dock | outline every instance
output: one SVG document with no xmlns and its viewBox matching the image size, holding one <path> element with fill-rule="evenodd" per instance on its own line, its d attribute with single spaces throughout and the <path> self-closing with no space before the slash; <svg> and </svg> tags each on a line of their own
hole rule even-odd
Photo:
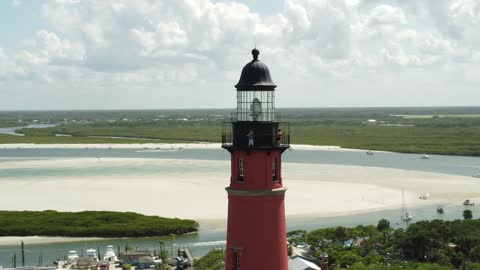
<svg viewBox="0 0 480 270">
<path fill-rule="evenodd" d="M 189 264 L 192 268 L 193 266 L 194 261 L 193 257 L 190 252 L 188 248 L 183 248 L 178 250 L 178 254 L 179 256 L 183 256 L 185 258 L 189 261 Z"/>
</svg>

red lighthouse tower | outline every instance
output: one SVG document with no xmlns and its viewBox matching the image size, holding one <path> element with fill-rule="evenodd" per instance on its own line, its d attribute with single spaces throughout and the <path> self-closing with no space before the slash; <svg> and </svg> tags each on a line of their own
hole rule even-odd
<svg viewBox="0 0 480 270">
<path fill-rule="evenodd" d="M 284 195 L 287 188 L 283 186 L 281 170 L 281 156 L 284 151 L 289 148 L 289 124 L 276 121 L 275 112 L 275 85 L 272 81 L 268 67 L 258 60 L 259 53 L 258 49 L 252 49 L 253 60 L 243 68 L 239 82 L 235 85 L 237 92 L 237 109 L 232 115 L 232 121 L 225 124 L 222 135 L 222 147 L 228 150 L 231 154 L 231 172 L 230 185 L 226 188 L 228 195 L 227 255 L 226 262 L 226 270 L 288 270 Z"/>
</svg>

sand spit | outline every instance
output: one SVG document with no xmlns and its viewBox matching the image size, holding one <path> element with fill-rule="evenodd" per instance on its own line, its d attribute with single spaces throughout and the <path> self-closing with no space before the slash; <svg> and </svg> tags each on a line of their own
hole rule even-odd
<svg viewBox="0 0 480 270">
<path fill-rule="evenodd" d="M 0 162 L 0 170 L 6 169 L 19 171 L 40 168 L 58 169 L 71 168 L 77 170 L 94 171 L 98 168 L 112 168 L 105 172 L 101 171 L 85 176 L 50 174 L 43 176 L 1 177 L 0 208 L 4 210 L 38 210 L 53 209 L 61 211 L 103 210 L 140 212 L 145 214 L 172 217 L 199 219 L 225 219 L 227 210 L 227 196 L 224 189 L 229 180 L 229 162 L 223 161 L 144 159 L 132 158 L 74 158 L 70 159 L 55 159 Z M 393 169 L 355 166 L 306 164 L 285 163 L 283 167 L 285 184 L 289 189 L 286 194 L 286 215 L 303 215 L 330 216 L 361 211 L 371 211 L 389 208 L 397 208 L 401 206 L 401 190 L 404 186 L 407 191 L 407 201 L 411 207 L 427 203 L 461 203 L 464 198 L 480 198 L 480 181 L 467 177 Z M 419 195 L 430 193 L 431 197 L 428 201 L 418 200 Z M 142 171 L 147 165 L 159 169 L 152 171 Z M 124 168 L 123 172 L 115 174 L 115 168 Z"/>
<path fill-rule="evenodd" d="M 0 150 L 3 149 L 88 149 L 133 149 L 156 150 L 154 149 L 163 150 L 193 149 L 218 149 L 222 146 L 218 143 L 202 143 L 148 143 L 142 144 L 138 143 L 120 144 L 31 144 L 27 143 L 23 144 L 0 144 Z M 290 145 L 293 150 L 308 150 L 313 151 L 317 150 L 328 151 L 366 151 L 359 149 L 353 149 L 343 148 L 339 146 L 326 146 L 304 145 L 294 145 Z"/>
<path fill-rule="evenodd" d="M 124 158 L 54 158 L 38 160 L 21 160 L 0 162 L 0 171 L 9 172 L 0 177 L 0 210 L 42 210 L 51 209 L 62 211 L 104 210 L 137 212 L 150 215 L 196 219 L 211 224 L 223 224 L 227 214 L 227 195 L 224 189 L 229 183 L 230 161 Z M 397 208 L 401 208 L 401 191 L 404 186 L 407 191 L 407 201 L 410 208 L 426 204 L 459 204 L 466 198 L 480 198 L 480 181 L 474 178 L 441 174 L 394 169 L 358 166 L 285 163 L 283 167 L 284 182 L 288 189 L 286 196 L 286 216 L 306 216 L 311 217 L 334 216 Z M 32 243 L 75 241 L 83 241 L 79 238 L 49 237 L 0 237 L 0 245 L 14 244 L 22 240 Z M 420 200 L 419 196 L 426 193 L 432 194 L 428 201 Z M 38 173 L 15 176 L 15 172 L 33 171 Z M 52 170 L 59 173 L 41 175 L 43 169 Z M 74 173 L 66 174 L 65 170 L 73 169 Z M 89 172 L 85 176 L 76 172 Z M 120 174 L 116 168 L 123 168 Z M 148 171 L 144 168 L 156 168 Z"/>
</svg>

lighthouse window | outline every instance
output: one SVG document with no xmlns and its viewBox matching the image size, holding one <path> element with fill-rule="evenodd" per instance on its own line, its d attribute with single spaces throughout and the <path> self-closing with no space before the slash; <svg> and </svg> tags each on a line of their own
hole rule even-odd
<svg viewBox="0 0 480 270">
<path fill-rule="evenodd" d="M 274 91 L 257 91 L 252 90 L 248 91 L 237 91 L 237 102 L 236 121 L 274 121 L 275 117 L 275 109 L 274 105 L 275 101 Z"/>
<path fill-rule="evenodd" d="M 234 269 L 236 270 L 240 270 L 240 256 L 239 252 L 235 252 L 233 253 L 234 259 L 233 261 L 234 265 Z"/>
<path fill-rule="evenodd" d="M 278 181 L 277 172 L 277 160 L 275 157 L 272 161 L 272 172 L 273 180 L 274 182 Z"/>
<path fill-rule="evenodd" d="M 244 180 L 244 166 L 243 159 L 239 159 L 238 162 L 238 180 L 239 182 L 243 182 Z"/>
</svg>

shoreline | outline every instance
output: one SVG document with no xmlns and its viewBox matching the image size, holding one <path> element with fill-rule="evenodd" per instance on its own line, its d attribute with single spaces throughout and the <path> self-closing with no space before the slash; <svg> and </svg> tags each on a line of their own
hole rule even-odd
<svg viewBox="0 0 480 270">
<path fill-rule="evenodd" d="M 3 149 L 128 149 L 151 150 L 169 150 L 192 149 L 198 150 L 207 149 L 221 149 L 221 143 L 211 143 L 199 142 L 197 143 L 129 143 L 111 144 L 107 143 L 103 144 L 82 144 L 84 143 L 76 144 L 46 144 L 24 143 L 0 144 L 0 150 Z M 361 149 L 343 148 L 339 146 L 310 145 L 300 144 L 291 144 L 291 149 L 294 150 L 319 151 L 338 151 L 361 152 L 368 151 L 368 149 Z M 385 151 L 376 150 L 372 152 L 389 152 Z"/>
<path fill-rule="evenodd" d="M 230 162 L 214 160 L 123 158 L 101 158 L 85 157 L 65 158 L 57 157 L 48 159 L 34 160 L 11 160 L 0 162 L 0 171 L 8 172 L 1 177 L 0 204 L 3 210 L 28 210 L 37 211 L 50 209 L 72 212 L 90 210 L 127 211 L 172 218 L 176 217 L 197 220 L 200 224 L 199 230 L 221 230 L 225 228 L 228 204 L 227 195 L 224 189 L 229 183 L 230 173 Z M 480 181 L 471 177 L 379 167 L 301 163 L 285 163 L 283 177 L 288 190 L 285 196 L 287 219 L 298 221 L 317 218 L 350 216 L 355 214 L 370 213 L 401 208 L 402 188 L 406 188 L 405 196 L 409 209 L 430 205 L 459 205 L 467 198 L 477 201 L 480 196 Z M 54 237 L 37 237 L 28 238 L 0 238 L 0 246 L 18 243 L 23 239 L 37 243 L 49 242 L 82 241 L 84 238 Z M 432 194 L 428 200 L 420 200 L 418 197 L 426 193 Z M 201 147 L 210 147 L 218 144 L 208 144 Z M 87 186 L 89 193 L 81 193 Z M 134 203 L 124 198 L 134 198 Z"/>
<path fill-rule="evenodd" d="M 128 237 L 74 237 L 52 236 L 0 236 L 0 247 L 13 246 L 17 246 L 22 241 L 26 244 L 30 245 L 53 244 L 98 241 L 115 240 L 136 240 L 149 239 L 164 238 L 169 236 Z M 291 222 L 296 223 L 300 221 L 305 221 L 309 223 L 318 218 L 338 218 L 356 215 L 372 214 L 383 211 L 394 210 L 399 210 L 402 208 L 394 207 L 388 207 L 386 208 L 374 209 L 361 211 L 324 214 L 322 215 L 314 215 L 296 214 L 286 216 L 287 223 Z M 197 220 L 200 225 L 198 232 L 191 232 L 176 236 L 178 237 L 199 234 L 204 230 L 209 231 L 218 231 L 226 233 L 227 226 L 227 219 L 205 219 Z M 433 206 L 438 205 L 438 202 L 431 200 L 423 204 L 410 208 L 415 214 L 416 210 L 428 206 Z M 442 205 L 446 207 L 458 205 L 450 202 Z M 476 198 L 472 198 L 476 201 L 480 201 L 480 197 Z M 361 224 L 364 225 L 376 225 L 374 224 Z M 332 226 L 327 226 L 326 228 L 334 227 Z M 354 227 L 354 225 L 348 227 Z"/>
<path fill-rule="evenodd" d="M 55 158 L 53 159 L 4 161 L 0 163 L 0 170 L 4 170 L 8 173 L 1 179 L 0 204 L 4 210 L 40 210 L 53 209 L 60 211 L 106 210 L 123 212 L 130 211 L 144 214 L 200 220 L 223 219 L 227 212 L 227 195 L 224 189 L 229 183 L 229 161 L 124 158 Z M 480 182 L 470 177 L 387 168 L 344 165 L 307 164 L 303 163 L 285 163 L 283 177 L 288 190 L 285 197 L 287 215 L 322 216 L 326 215 L 330 216 L 401 207 L 402 188 L 406 188 L 406 202 L 412 207 L 428 203 L 461 203 L 464 199 L 480 197 Z M 143 194 L 139 197 L 135 195 L 135 205 L 120 198 L 130 198 L 134 194 Z M 79 198 L 79 190 L 89 187 L 89 193 Z M 427 193 L 432 194 L 428 201 L 420 200 L 419 196 Z M 177 201 L 177 207 L 173 208 L 160 206 L 170 204 Z M 179 195 L 189 199 L 179 201 Z M 141 205 L 153 205 L 145 209 Z M 142 168 L 156 168 L 146 170 Z"/>
</svg>

